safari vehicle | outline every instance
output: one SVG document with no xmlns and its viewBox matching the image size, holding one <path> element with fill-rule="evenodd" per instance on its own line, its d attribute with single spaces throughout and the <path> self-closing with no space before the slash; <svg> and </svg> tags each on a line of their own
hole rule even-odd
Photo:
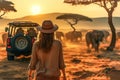
<svg viewBox="0 0 120 80">
<path fill-rule="evenodd" d="M 28 56 L 31 54 L 32 46 L 34 42 L 37 38 L 38 31 L 37 27 L 38 29 L 39 24 L 33 22 L 27 21 L 13 21 L 15 22 L 11 22 L 7 25 L 10 27 L 6 27 L 6 31 L 8 34 L 7 42 L 5 43 L 7 43 L 6 47 L 7 55 L 7 59 L 10 60 L 14 60 L 15 56 L 17 57 L 21 55 Z"/>
</svg>

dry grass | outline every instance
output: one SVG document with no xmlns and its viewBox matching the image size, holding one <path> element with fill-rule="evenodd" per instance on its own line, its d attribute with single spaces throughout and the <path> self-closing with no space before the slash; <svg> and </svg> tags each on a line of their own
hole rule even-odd
<svg viewBox="0 0 120 80">
<path fill-rule="evenodd" d="M 109 52 L 105 51 L 106 48 L 109 44 L 109 42 L 103 43 L 101 43 L 100 48 L 100 52 L 98 53 L 93 50 L 92 51 L 91 53 L 87 53 L 87 49 L 86 44 L 84 39 L 83 41 L 71 43 L 71 42 L 64 41 L 62 42 L 63 44 L 64 58 L 66 66 L 66 70 L 67 80 L 120 80 L 118 73 L 119 73 L 120 67 L 120 40 L 117 41 L 116 47 L 114 51 L 113 52 Z M 27 80 L 27 68 L 29 61 L 30 60 L 22 59 L 17 59 L 14 61 L 7 61 L 6 56 L 6 52 L 5 47 L 1 46 L 0 47 L 0 80 Z M 119 79 L 114 79 L 114 77 L 116 77 Z M 110 75 L 107 74 L 107 72 L 109 72 Z M 115 68 L 112 70 L 113 66 Z M 107 71 L 106 71 L 107 69 L 109 70 Z M 1 42 L 0 44 L 2 44 Z M 7 75 L 7 79 L 6 77 Z M 110 68 L 110 71 L 109 69 Z"/>
</svg>

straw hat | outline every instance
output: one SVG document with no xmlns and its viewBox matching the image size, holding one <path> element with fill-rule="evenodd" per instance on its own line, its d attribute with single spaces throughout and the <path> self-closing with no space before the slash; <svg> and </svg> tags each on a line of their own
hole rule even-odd
<svg viewBox="0 0 120 80">
<path fill-rule="evenodd" d="M 51 33 L 55 32 L 58 28 L 58 26 L 57 25 L 53 25 L 52 21 L 50 20 L 44 20 L 42 24 L 42 27 L 39 27 L 39 30 L 44 33 Z"/>
</svg>

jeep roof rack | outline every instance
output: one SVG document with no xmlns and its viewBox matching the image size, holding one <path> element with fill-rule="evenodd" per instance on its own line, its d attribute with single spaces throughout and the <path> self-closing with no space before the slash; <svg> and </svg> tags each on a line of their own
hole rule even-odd
<svg viewBox="0 0 120 80">
<path fill-rule="evenodd" d="M 34 27 L 39 26 L 39 24 L 34 22 L 28 21 L 13 21 L 15 22 L 11 22 L 7 25 L 18 27 Z"/>
</svg>

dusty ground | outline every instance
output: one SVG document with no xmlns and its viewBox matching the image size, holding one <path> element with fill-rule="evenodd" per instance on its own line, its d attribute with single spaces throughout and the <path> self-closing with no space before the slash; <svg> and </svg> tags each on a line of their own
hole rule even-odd
<svg viewBox="0 0 120 80">
<path fill-rule="evenodd" d="M 101 44 L 100 52 L 98 53 L 97 53 L 93 51 L 91 53 L 87 53 L 86 49 L 87 49 L 85 42 L 86 41 L 82 41 L 78 43 L 63 43 L 64 57 L 66 66 L 66 70 L 67 80 L 120 80 L 119 73 L 120 75 L 120 39 L 117 43 L 115 50 L 113 52 L 109 52 L 105 51 L 105 49 L 108 44 L 108 43 Z M 7 61 L 6 56 L 6 51 L 4 46 L 0 45 L 0 80 L 27 80 L 27 67 L 29 63 L 29 60 L 27 59 L 16 59 L 13 61 Z"/>
</svg>

